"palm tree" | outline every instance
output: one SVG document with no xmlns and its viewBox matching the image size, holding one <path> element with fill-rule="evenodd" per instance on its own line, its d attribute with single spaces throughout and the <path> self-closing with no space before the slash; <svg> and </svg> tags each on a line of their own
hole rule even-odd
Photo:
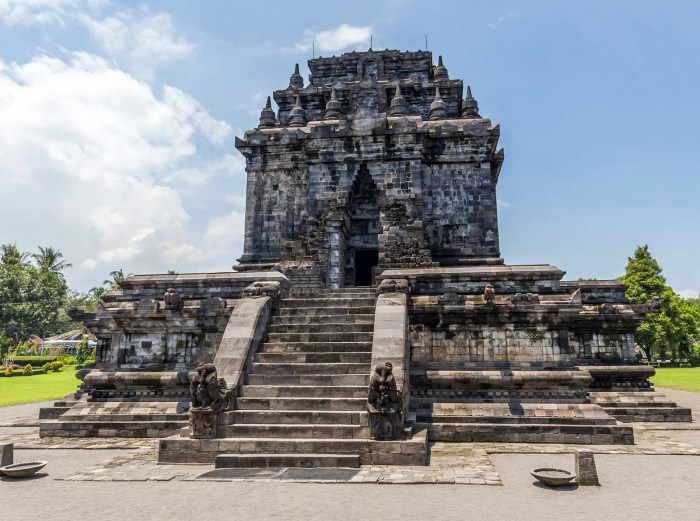
<svg viewBox="0 0 700 521">
<path fill-rule="evenodd" d="M 112 279 L 107 279 L 103 281 L 103 285 L 107 285 L 112 289 L 118 287 L 121 282 L 126 278 L 134 275 L 130 273 L 125 275 L 122 268 L 118 270 L 113 271 L 109 274 Z"/>
<path fill-rule="evenodd" d="M 40 269 L 53 272 L 58 273 L 64 269 L 72 267 L 72 264 L 66 261 L 62 261 L 59 259 L 63 258 L 63 254 L 58 250 L 50 246 L 44 247 L 38 246 L 39 252 L 38 254 L 31 254 L 37 263 L 37 265 Z"/>
<path fill-rule="evenodd" d="M 175 270 L 169 269 L 168 271 L 167 269 L 167 274 L 170 275 L 175 275 L 179 273 Z"/>
<path fill-rule="evenodd" d="M 97 286 L 92 288 L 91 288 L 88 293 L 93 300 L 97 301 L 103 297 L 106 292 L 107 294 L 107 288 L 106 288 L 102 286 Z"/>
<path fill-rule="evenodd" d="M 20 266 L 26 264 L 29 254 L 26 252 L 22 252 L 17 248 L 16 244 L 9 244 L 0 245 L 0 263 L 8 265 L 15 265 Z"/>
</svg>

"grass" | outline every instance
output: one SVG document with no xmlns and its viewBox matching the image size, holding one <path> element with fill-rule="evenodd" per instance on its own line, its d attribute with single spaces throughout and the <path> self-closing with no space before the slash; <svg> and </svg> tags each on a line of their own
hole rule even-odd
<svg viewBox="0 0 700 521">
<path fill-rule="evenodd" d="M 694 367 L 692 368 L 657 368 L 655 376 L 651 378 L 652 383 L 656 386 L 669 388 L 678 390 L 696 392 L 700 392 L 700 367 Z"/>
<path fill-rule="evenodd" d="M 61 371 L 29 376 L 0 377 L 0 407 L 58 399 L 76 390 L 80 381 L 75 378 L 75 371 L 73 367 L 64 367 Z"/>
</svg>

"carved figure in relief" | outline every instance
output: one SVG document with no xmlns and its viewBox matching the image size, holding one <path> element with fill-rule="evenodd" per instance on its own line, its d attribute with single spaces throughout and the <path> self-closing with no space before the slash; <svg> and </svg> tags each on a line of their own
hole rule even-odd
<svg viewBox="0 0 700 521">
<path fill-rule="evenodd" d="M 400 292 L 406 294 L 410 293 L 410 286 L 408 280 L 404 279 L 385 279 L 380 282 L 377 288 L 377 294 Z"/>
<path fill-rule="evenodd" d="M 492 306 L 495 304 L 495 290 L 492 284 L 488 283 L 485 287 L 484 294 L 483 293 L 484 304 Z"/>
<path fill-rule="evenodd" d="M 181 309 L 182 305 L 182 301 L 180 295 L 176 292 L 174 288 L 168 288 L 165 293 L 164 298 L 165 308 L 169 310 L 177 310 Z"/>
<path fill-rule="evenodd" d="M 511 305 L 530 305 L 539 303 L 539 295 L 532 293 L 517 293 L 511 297 Z"/>
<path fill-rule="evenodd" d="M 265 282 L 255 282 L 246 287 L 243 293 L 245 297 L 256 297 L 265 296 L 276 297 L 280 292 L 280 283 L 275 281 L 267 281 Z"/>
<path fill-rule="evenodd" d="M 646 309 L 650 312 L 657 312 L 661 309 L 662 301 L 659 296 L 653 296 L 645 302 Z"/>
</svg>

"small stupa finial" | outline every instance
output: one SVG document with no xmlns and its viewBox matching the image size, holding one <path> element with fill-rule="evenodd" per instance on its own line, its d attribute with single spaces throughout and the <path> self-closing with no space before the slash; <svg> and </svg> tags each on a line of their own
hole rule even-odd
<svg viewBox="0 0 700 521">
<path fill-rule="evenodd" d="M 333 87 L 331 92 L 331 96 L 329 101 L 327 102 L 324 115 L 324 119 L 337 119 L 341 114 L 342 107 L 342 103 L 337 100 L 337 96 L 335 87 Z"/>
<path fill-rule="evenodd" d="M 392 98 L 389 111 L 390 115 L 402 115 L 408 113 L 408 104 L 406 100 L 403 96 L 401 92 L 400 84 L 397 82 L 395 93 L 393 98 Z"/>
<path fill-rule="evenodd" d="M 273 110 L 271 106 L 271 99 L 269 95 L 267 98 L 266 104 L 260 115 L 259 126 L 260 128 L 273 127 L 275 126 L 276 122 L 275 112 Z"/>
<path fill-rule="evenodd" d="M 294 73 L 290 76 L 289 87 L 293 89 L 299 89 L 303 88 L 304 84 L 303 78 L 300 74 L 299 69 L 299 64 L 297 63 L 295 64 Z"/>
<path fill-rule="evenodd" d="M 462 105 L 461 116 L 464 118 L 473 119 L 481 117 L 478 111 L 478 105 L 477 101 L 473 98 L 470 86 L 468 84 L 467 89 L 466 99 L 462 101 Z"/>
<path fill-rule="evenodd" d="M 439 86 L 437 86 L 434 100 L 430 106 L 430 110 L 429 119 L 443 119 L 447 117 L 447 107 L 445 103 L 442 99 Z"/>
<path fill-rule="evenodd" d="M 443 64 L 443 60 L 441 54 L 438 58 L 438 62 L 437 66 L 433 69 L 433 77 L 434 81 L 440 81 L 444 80 L 449 79 L 448 72 L 446 68 Z"/>
<path fill-rule="evenodd" d="M 302 107 L 300 97 L 297 93 L 294 107 L 290 110 L 289 119 L 289 126 L 302 126 L 306 125 L 308 120 L 306 112 Z"/>
</svg>

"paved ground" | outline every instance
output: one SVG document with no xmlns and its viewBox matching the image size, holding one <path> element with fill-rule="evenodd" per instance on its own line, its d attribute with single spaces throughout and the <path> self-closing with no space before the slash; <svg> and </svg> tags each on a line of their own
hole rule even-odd
<svg viewBox="0 0 700 521">
<path fill-rule="evenodd" d="M 16 448 L 15 460 L 47 459 L 46 472 L 33 479 L 19 482 L 0 477 L 1 519 L 71 519 L 97 515 L 101 520 L 193 519 L 205 516 L 209 519 L 365 519 L 373 517 L 417 519 L 460 519 L 477 517 L 486 520 L 603 520 L 628 518 L 638 520 L 700 520 L 700 421 L 689 424 L 643 424 L 635 426 L 636 446 L 594 447 L 601 486 L 557 489 L 538 486 L 528 471 L 548 463 L 573 471 L 572 446 L 527 444 L 434 444 L 429 467 L 364 467 L 348 484 L 302 483 L 272 479 L 209 481 L 195 478 L 213 468 L 207 466 L 155 465 L 155 445 L 152 440 L 39 440 L 35 426 L 38 404 L 0 408 L 0 441 L 14 441 Z M 700 394 L 663 391 L 676 402 L 694 409 L 694 416 L 700 419 Z M 394 483 L 390 488 L 373 483 Z M 433 483 L 419 486 L 400 483 Z"/>
</svg>

